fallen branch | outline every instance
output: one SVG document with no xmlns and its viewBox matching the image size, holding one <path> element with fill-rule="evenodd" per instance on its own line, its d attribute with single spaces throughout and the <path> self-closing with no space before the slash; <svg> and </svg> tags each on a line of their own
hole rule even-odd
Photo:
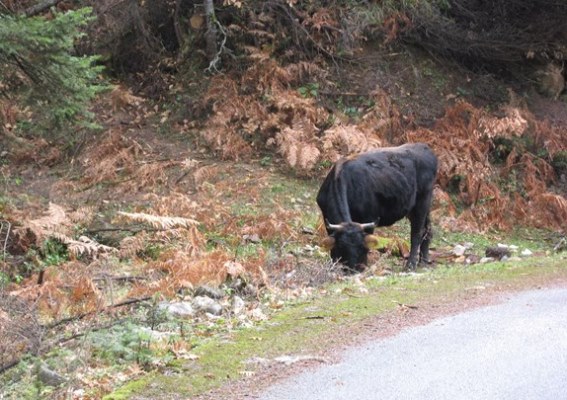
<svg viewBox="0 0 567 400">
<path fill-rule="evenodd" d="M 63 0 L 46 0 L 34 6 L 30 7 L 24 11 L 24 15 L 28 17 L 30 17 L 39 14 L 56 5 Z"/>
<path fill-rule="evenodd" d="M 118 319 L 107 324 L 92 328 L 92 327 L 84 331 L 52 341 L 45 346 L 43 346 L 44 350 L 40 352 L 43 354 L 47 352 L 54 347 L 61 345 L 70 341 L 84 336 L 91 332 L 95 332 L 106 329 L 110 328 L 113 326 L 121 324 L 129 320 L 129 318 Z M 20 357 L 4 365 L 0 365 L 0 374 L 18 365 L 19 363 L 24 357 Z"/>
<path fill-rule="evenodd" d="M 18 365 L 22 358 L 19 358 L 14 360 L 4 365 L 0 365 L 0 374 L 1 374 L 10 369 Z"/>
<path fill-rule="evenodd" d="M 145 280 L 149 279 L 147 277 L 139 276 L 114 276 L 107 274 L 102 274 L 99 276 L 97 276 L 91 279 L 94 281 L 107 281 L 105 280 L 121 281 L 132 282 L 141 280 Z"/>
<path fill-rule="evenodd" d="M 141 298 L 136 298 L 130 299 L 105 307 L 100 310 L 92 311 L 83 313 L 56 321 L 41 327 L 48 329 L 52 329 L 58 326 L 71 322 L 78 321 L 86 317 L 91 315 L 100 313 L 105 312 L 111 309 L 127 305 L 129 305 L 148 300 L 152 297 L 146 296 Z"/>
<path fill-rule="evenodd" d="M 418 306 L 405 304 L 395 300 L 392 300 L 392 302 L 397 304 L 400 308 L 405 310 L 406 309 L 418 309 Z"/>
<path fill-rule="evenodd" d="M 54 341 L 47 346 L 44 346 L 48 349 L 55 347 L 53 346 L 58 346 L 73 340 L 84 336 L 90 333 L 99 331 L 107 329 L 117 325 L 121 324 L 130 320 L 130 318 L 122 318 L 124 319 L 119 319 L 103 325 L 96 327 L 91 327 L 84 331 L 76 333 L 70 336 L 64 337 Z"/>
</svg>

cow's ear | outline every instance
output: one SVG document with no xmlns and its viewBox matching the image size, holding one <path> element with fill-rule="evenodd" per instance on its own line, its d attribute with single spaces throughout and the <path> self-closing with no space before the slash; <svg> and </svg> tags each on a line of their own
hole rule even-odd
<svg viewBox="0 0 567 400">
<path fill-rule="evenodd" d="M 377 236 L 370 234 L 369 234 L 365 236 L 365 247 L 368 249 L 375 249 L 379 247 L 380 243 L 379 239 Z"/>
<path fill-rule="evenodd" d="M 322 242 L 322 246 L 327 250 L 331 250 L 334 247 L 335 243 L 335 238 L 331 236 L 327 236 Z"/>
</svg>

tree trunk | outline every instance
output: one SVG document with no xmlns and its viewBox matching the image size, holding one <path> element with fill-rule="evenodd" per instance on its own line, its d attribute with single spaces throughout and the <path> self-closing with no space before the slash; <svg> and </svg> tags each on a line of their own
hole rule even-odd
<svg viewBox="0 0 567 400">
<path fill-rule="evenodd" d="M 213 62 L 217 56 L 218 51 L 217 44 L 217 38 L 218 32 L 216 18 L 214 8 L 213 0 L 204 0 L 203 3 L 205 13 L 206 21 L 206 25 L 207 29 L 205 34 L 206 48 L 206 54 L 209 62 Z"/>
</svg>

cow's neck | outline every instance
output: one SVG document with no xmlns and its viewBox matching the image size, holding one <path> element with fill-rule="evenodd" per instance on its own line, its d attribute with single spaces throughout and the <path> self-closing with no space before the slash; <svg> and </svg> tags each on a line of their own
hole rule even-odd
<svg viewBox="0 0 567 400">
<path fill-rule="evenodd" d="M 337 205 L 336 214 L 339 219 L 336 223 L 348 222 L 352 222 L 352 220 L 348 203 L 347 189 L 345 180 L 341 178 L 340 173 L 335 179 L 334 191 L 335 191 L 334 195 L 337 200 Z"/>
</svg>

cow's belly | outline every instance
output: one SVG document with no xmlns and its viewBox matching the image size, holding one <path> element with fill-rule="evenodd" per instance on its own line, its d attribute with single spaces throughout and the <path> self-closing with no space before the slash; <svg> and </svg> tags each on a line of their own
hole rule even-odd
<svg viewBox="0 0 567 400">
<path fill-rule="evenodd" d="M 381 198 L 380 201 L 371 204 L 361 205 L 358 207 L 351 208 L 351 214 L 353 221 L 361 223 L 375 222 L 379 226 L 389 226 L 402 219 L 408 215 L 414 206 L 414 202 L 412 198 L 392 199 Z"/>
</svg>

